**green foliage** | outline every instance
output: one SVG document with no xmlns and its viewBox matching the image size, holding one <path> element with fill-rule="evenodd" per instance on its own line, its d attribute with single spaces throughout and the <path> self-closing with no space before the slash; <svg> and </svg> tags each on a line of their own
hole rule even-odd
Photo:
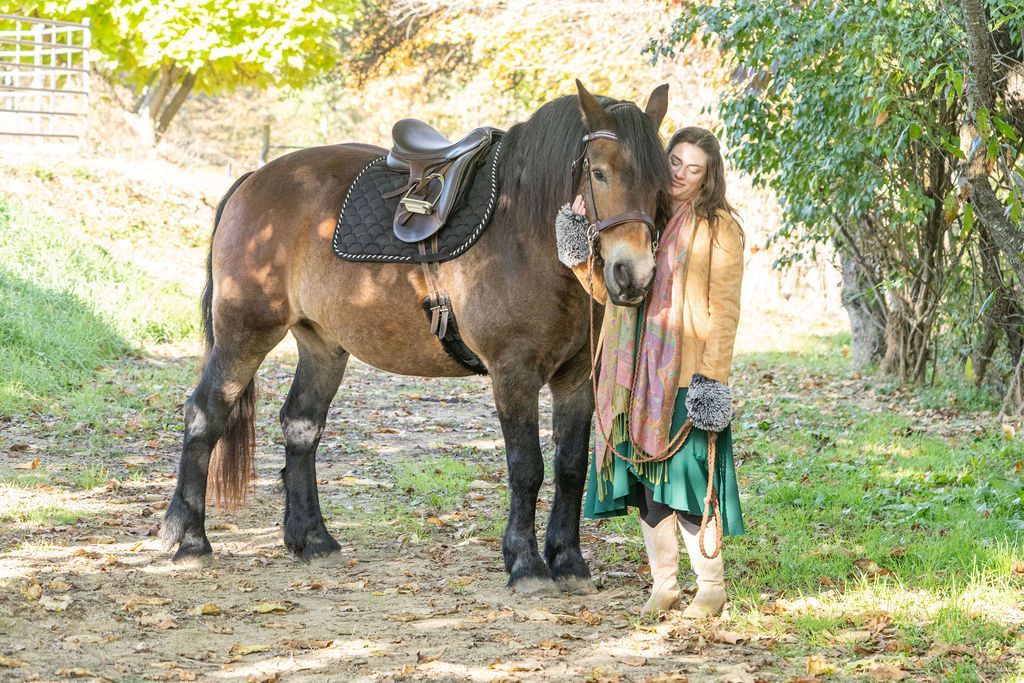
<svg viewBox="0 0 1024 683">
<path fill-rule="evenodd" d="M 960 93 L 953 82 L 940 89 L 934 82 L 933 70 L 945 64 L 959 34 L 947 8 L 941 10 L 933 3 L 874 2 L 862 0 L 837 5 L 829 2 L 791 3 L 780 1 L 728 0 L 715 4 L 693 3 L 674 24 L 666 40 L 650 48 L 658 54 L 673 56 L 677 47 L 698 36 L 723 48 L 724 62 L 731 75 L 720 107 L 731 163 L 780 196 L 785 223 L 777 238 L 790 238 L 795 247 L 788 258 L 801 258 L 814 242 L 827 241 L 837 225 L 871 214 L 881 225 L 916 226 L 935 203 L 921 159 L 924 144 L 959 152 L 955 119 Z"/>
<path fill-rule="evenodd" d="M 164 2 L 157 0 L 33 0 L 14 4 L 16 13 L 38 14 L 45 17 L 79 21 L 88 17 L 92 24 L 93 46 L 102 57 L 100 64 L 104 69 L 135 86 L 144 86 L 152 73 L 169 61 L 197 74 L 196 89 L 207 92 L 227 91 L 238 86 L 302 85 L 334 67 L 340 55 L 334 33 L 347 24 L 356 11 L 357 0 L 297 0 L 281 3 L 258 0 L 233 0 L 224 3 L 211 0 Z"/>
</svg>

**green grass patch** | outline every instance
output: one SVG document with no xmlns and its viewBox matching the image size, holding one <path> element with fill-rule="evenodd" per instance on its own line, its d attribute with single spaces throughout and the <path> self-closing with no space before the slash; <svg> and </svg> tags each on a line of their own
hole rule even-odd
<svg viewBox="0 0 1024 683">
<path fill-rule="evenodd" d="M 452 511 L 461 504 L 469 488 L 469 483 L 481 475 L 481 468 L 457 459 L 445 457 L 420 461 L 402 461 L 397 464 L 394 479 L 396 489 L 408 496 L 408 504 L 414 506 L 425 505 L 429 511 L 439 514 Z"/>
<path fill-rule="evenodd" d="M 82 513 L 56 505 L 43 505 L 45 506 L 25 507 L 18 509 L 8 509 L 0 510 L 0 522 L 23 524 L 35 526 L 50 526 L 69 525 L 77 522 L 83 517 Z"/>
<path fill-rule="evenodd" d="M 110 478 L 110 474 L 106 467 L 101 465 L 92 465 L 81 470 L 78 474 L 76 480 L 78 487 L 84 490 L 88 490 L 105 485 Z"/>
<path fill-rule="evenodd" d="M 72 419 L 104 416 L 107 402 L 96 387 L 97 371 L 130 354 L 142 344 L 183 340 L 196 332 L 196 304 L 176 286 L 156 283 L 132 264 L 116 261 L 102 245 L 84 238 L 70 226 L 45 220 L 8 197 L 0 196 L 0 415 L 15 415 L 34 410 L 66 409 Z"/>
</svg>

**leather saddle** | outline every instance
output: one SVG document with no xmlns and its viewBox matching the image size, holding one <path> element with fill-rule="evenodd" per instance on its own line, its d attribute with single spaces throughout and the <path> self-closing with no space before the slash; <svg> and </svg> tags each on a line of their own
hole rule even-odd
<svg viewBox="0 0 1024 683">
<path fill-rule="evenodd" d="M 387 196 L 404 193 L 395 214 L 393 226 L 396 237 L 405 243 L 415 243 L 434 235 L 445 223 L 449 216 L 460 204 L 465 192 L 472 183 L 477 167 L 482 163 L 492 142 L 505 133 L 499 129 L 491 127 L 478 127 L 454 144 L 425 122 L 412 118 L 399 120 L 392 129 L 393 147 L 386 159 L 386 165 L 390 170 L 409 173 L 409 182 Z"/>
</svg>

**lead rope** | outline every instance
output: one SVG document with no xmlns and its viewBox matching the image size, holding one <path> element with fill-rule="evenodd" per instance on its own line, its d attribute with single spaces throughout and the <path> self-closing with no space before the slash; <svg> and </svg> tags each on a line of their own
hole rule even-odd
<svg viewBox="0 0 1024 683">
<path fill-rule="evenodd" d="M 707 432 L 708 440 L 708 482 L 698 539 L 698 544 L 702 555 L 707 559 L 714 559 L 721 553 L 723 542 L 720 503 L 714 481 L 716 458 L 717 432 Z M 603 427 L 600 409 L 596 409 L 595 425 L 613 454 L 634 465 L 643 463 L 664 461 L 676 454 L 681 448 L 690 434 L 693 426 L 692 420 L 688 417 L 677 433 L 660 453 L 637 457 L 633 457 L 619 452 Z M 590 356 L 592 365 L 591 380 L 595 406 L 598 406 L 596 357 L 595 355 L 594 300 L 591 293 L 589 305 Z M 634 370 L 630 386 L 630 399 L 626 415 L 626 423 L 628 432 L 636 394 L 635 389 L 639 373 L 640 364 L 634 361 Z M 716 544 L 711 555 L 706 551 L 704 541 L 706 529 L 710 518 L 709 513 L 713 514 L 716 524 Z M 593 235 L 590 242 L 590 252 L 588 258 L 587 283 L 589 292 L 593 292 L 594 240 Z M 641 358 L 646 338 L 646 325 L 639 321 L 641 325 L 640 338 L 638 342 L 635 358 Z"/>
</svg>

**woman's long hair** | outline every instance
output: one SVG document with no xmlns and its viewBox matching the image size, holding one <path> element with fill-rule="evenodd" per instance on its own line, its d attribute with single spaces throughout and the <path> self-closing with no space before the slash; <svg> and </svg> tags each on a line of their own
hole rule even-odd
<svg viewBox="0 0 1024 683">
<path fill-rule="evenodd" d="M 724 164 L 719 141 L 711 131 L 700 127 L 692 126 L 677 130 L 671 137 L 667 146 L 667 154 L 671 154 L 675 146 L 681 143 L 691 143 L 704 152 L 708 159 L 708 163 L 704 181 L 693 202 L 694 215 L 698 220 L 703 218 L 707 221 L 712 238 L 717 240 L 718 211 L 723 210 L 732 216 L 739 227 L 739 216 L 736 210 L 726 199 L 726 184 Z M 739 229 L 743 240 L 742 227 Z"/>
</svg>

